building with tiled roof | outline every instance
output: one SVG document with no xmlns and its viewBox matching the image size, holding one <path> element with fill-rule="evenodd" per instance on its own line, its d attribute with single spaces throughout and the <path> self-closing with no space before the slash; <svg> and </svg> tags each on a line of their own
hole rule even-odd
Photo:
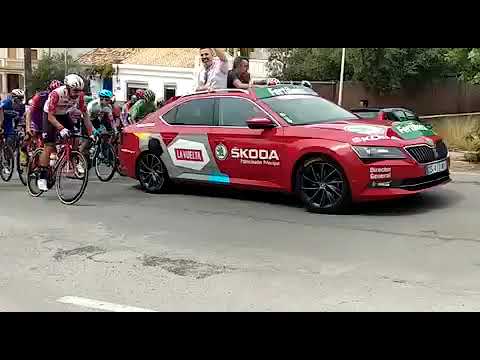
<svg viewBox="0 0 480 360">
<path fill-rule="evenodd" d="M 144 49 L 140 48 L 96 48 L 84 54 L 77 59 L 77 62 L 83 65 L 101 65 L 116 64 L 120 63 L 127 58 Z"/>
<path fill-rule="evenodd" d="M 149 48 L 145 49 L 142 49 L 134 54 L 125 59 L 123 63 L 142 65 L 150 65 L 166 67 L 193 68 L 196 66 L 195 62 L 198 55 L 198 49 L 192 48 Z"/>
</svg>

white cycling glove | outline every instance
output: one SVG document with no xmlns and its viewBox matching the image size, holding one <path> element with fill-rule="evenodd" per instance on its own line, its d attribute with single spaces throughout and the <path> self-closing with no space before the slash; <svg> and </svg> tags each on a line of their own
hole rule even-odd
<svg viewBox="0 0 480 360">
<path fill-rule="evenodd" d="M 70 135 L 70 131 L 67 129 L 65 128 L 60 131 L 60 136 L 63 138 L 65 138 L 69 136 Z"/>
</svg>

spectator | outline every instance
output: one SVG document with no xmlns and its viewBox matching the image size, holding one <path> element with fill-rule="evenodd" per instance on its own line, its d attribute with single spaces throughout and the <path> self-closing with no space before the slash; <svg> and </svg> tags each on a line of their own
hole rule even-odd
<svg viewBox="0 0 480 360">
<path fill-rule="evenodd" d="M 237 57 L 234 61 L 233 69 L 229 72 L 227 82 L 227 86 L 229 89 L 233 88 L 244 89 L 248 89 L 251 87 L 250 83 L 249 62 L 248 58 L 242 57 Z"/>
<path fill-rule="evenodd" d="M 369 101 L 367 100 L 361 100 L 360 102 L 360 106 L 364 108 L 368 108 L 369 106 Z"/>
<path fill-rule="evenodd" d="M 204 67 L 199 75 L 198 82 L 197 91 L 202 91 L 216 89 L 227 89 L 228 64 L 228 60 L 224 50 L 219 48 L 211 49 L 213 48 L 200 48 L 200 55 Z M 217 56 L 217 58 L 214 58 L 214 49 Z"/>
</svg>

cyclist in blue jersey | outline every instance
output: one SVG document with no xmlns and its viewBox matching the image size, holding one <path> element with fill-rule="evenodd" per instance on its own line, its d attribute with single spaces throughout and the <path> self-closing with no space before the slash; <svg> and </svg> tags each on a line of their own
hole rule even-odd
<svg viewBox="0 0 480 360">
<path fill-rule="evenodd" d="M 10 93 L 12 94 L 0 102 L 0 134 L 3 134 L 7 143 L 11 143 L 14 139 L 15 133 L 15 129 L 19 122 L 23 117 L 25 113 L 25 107 L 24 100 L 25 94 L 23 90 L 19 89 L 15 89 Z"/>
</svg>

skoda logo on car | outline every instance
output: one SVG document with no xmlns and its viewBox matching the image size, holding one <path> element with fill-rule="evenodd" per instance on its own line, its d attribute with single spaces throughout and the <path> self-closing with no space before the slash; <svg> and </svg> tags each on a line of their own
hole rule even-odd
<svg viewBox="0 0 480 360">
<path fill-rule="evenodd" d="M 218 144 L 215 149 L 215 155 L 218 160 L 223 161 L 227 159 L 229 154 L 228 152 L 228 148 L 223 144 Z"/>
</svg>

